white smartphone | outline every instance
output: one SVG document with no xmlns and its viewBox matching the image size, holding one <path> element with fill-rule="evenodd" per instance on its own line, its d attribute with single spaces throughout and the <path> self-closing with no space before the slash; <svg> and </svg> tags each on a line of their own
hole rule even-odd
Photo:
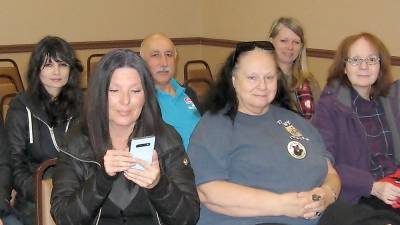
<svg viewBox="0 0 400 225">
<path fill-rule="evenodd" d="M 147 137 L 136 138 L 132 139 L 130 148 L 130 152 L 133 157 L 141 159 L 149 163 L 150 165 L 152 162 L 152 158 L 155 142 L 155 136 L 145 136 Z M 132 168 L 138 169 L 140 170 L 144 170 L 144 169 L 141 165 L 137 164 L 135 164 Z"/>
</svg>

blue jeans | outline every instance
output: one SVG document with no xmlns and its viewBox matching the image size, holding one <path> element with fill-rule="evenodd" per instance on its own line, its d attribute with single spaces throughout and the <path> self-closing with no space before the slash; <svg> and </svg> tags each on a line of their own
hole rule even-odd
<svg viewBox="0 0 400 225">
<path fill-rule="evenodd" d="M 2 218 L 3 224 L 6 225 L 23 225 L 23 223 L 19 221 L 17 217 L 13 214 L 10 214 Z"/>
</svg>

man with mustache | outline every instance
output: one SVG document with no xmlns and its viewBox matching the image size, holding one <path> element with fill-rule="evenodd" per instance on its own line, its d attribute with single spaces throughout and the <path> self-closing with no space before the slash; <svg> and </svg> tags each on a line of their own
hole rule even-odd
<svg viewBox="0 0 400 225">
<path fill-rule="evenodd" d="M 164 35 L 159 33 L 155 33 L 146 37 L 141 44 L 140 54 L 147 63 L 155 84 L 157 98 L 160 106 L 163 119 L 165 122 L 171 125 L 177 130 L 181 137 L 186 151 L 188 146 L 190 137 L 192 132 L 200 118 L 200 113 L 198 110 L 198 102 L 197 97 L 193 90 L 187 87 L 182 87 L 174 77 L 176 70 L 176 60 L 177 54 L 176 47 L 170 39 Z"/>
</svg>

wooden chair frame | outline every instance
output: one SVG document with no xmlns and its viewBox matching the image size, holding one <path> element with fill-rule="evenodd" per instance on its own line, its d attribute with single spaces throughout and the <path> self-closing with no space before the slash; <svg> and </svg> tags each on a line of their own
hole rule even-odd
<svg viewBox="0 0 400 225">
<path fill-rule="evenodd" d="M 46 170 L 51 167 L 56 165 L 57 160 L 58 159 L 54 158 L 45 161 L 40 164 L 36 171 L 35 178 L 35 183 L 36 203 L 36 215 L 37 225 L 41 225 L 43 224 L 42 207 L 43 209 L 42 196 L 42 184 L 43 176 Z"/>
<path fill-rule="evenodd" d="M 213 80 L 213 79 L 211 71 L 209 66 L 207 62 L 203 60 L 189 60 L 191 61 L 187 61 L 184 66 L 184 80 L 185 86 L 188 81 L 189 83 L 189 80 L 208 80 L 208 79 L 204 78 L 190 78 L 189 75 L 189 66 L 195 64 L 200 64 L 204 66 L 205 68 L 209 73 L 210 77 L 209 77 L 209 81 L 206 83 L 211 84 Z"/>
<path fill-rule="evenodd" d="M 87 85 L 89 85 L 89 82 L 92 71 L 91 70 L 91 65 L 93 62 L 91 61 L 95 58 L 101 58 L 106 54 L 102 54 L 98 53 L 100 54 L 93 54 L 88 57 L 86 67 L 87 65 Z"/>
<path fill-rule="evenodd" d="M 0 100 L 1 108 L 0 110 L 1 116 L 3 119 L 4 122 L 6 118 L 4 115 L 4 104 L 5 100 L 9 99 L 10 98 L 14 98 L 16 95 L 16 93 L 11 93 L 7 94 L 1 97 L 1 102 Z"/>
<path fill-rule="evenodd" d="M 16 70 L 17 76 L 14 78 L 13 76 L 6 74 L 1 74 L 1 77 L 5 75 L 11 78 L 7 78 L 12 80 L 15 82 L 13 82 L 16 87 L 17 91 L 21 91 L 24 90 L 24 86 L 19 70 L 18 66 L 14 60 L 6 58 L 1 59 L 0 57 L 0 62 L 6 62 L 11 63 Z"/>
</svg>

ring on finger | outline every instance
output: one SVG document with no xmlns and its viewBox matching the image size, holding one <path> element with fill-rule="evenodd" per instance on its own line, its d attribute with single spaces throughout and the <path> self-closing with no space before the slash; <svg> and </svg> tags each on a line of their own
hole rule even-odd
<svg viewBox="0 0 400 225">
<path fill-rule="evenodd" d="M 321 217 L 321 212 L 317 211 L 316 210 L 315 216 L 319 217 L 320 215 Z"/>
<path fill-rule="evenodd" d="M 319 201 L 321 198 L 321 196 L 317 194 L 313 194 L 312 196 L 312 200 L 315 201 Z"/>
</svg>

